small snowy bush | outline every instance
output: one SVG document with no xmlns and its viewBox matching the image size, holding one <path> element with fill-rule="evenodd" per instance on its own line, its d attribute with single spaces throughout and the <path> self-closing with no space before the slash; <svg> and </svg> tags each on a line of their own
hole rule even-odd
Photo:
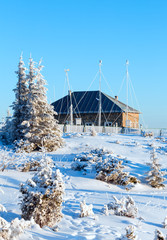
<svg viewBox="0 0 167 240">
<path fill-rule="evenodd" d="M 16 169 L 19 171 L 33 171 L 37 170 L 37 167 L 35 167 L 36 163 L 38 165 L 36 157 L 36 154 L 32 155 L 34 156 L 29 156 L 28 154 L 23 151 L 22 153 L 16 153 L 11 150 L 9 150 L 5 148 L 1 149 L 0 150 L 0 170 L 3 171 L 6 169 Z"/>
<path fill-rule="evenodd" d="M 125 167 L 123 165 L 123 161 L 113 157 L 108 157 L 110 158 L 107 158 L 103 161 L 97 163 L 96 167 L 97 171 L 97 174 L 96 179 L 110 183 L 128 186 L 127 190 L 128 189 L 134 186 L 134 184 L 141 182 L 135 177 L 130 175 L 129 176 L 129 172 L 123 172 L 123 170 Z"/>
<path fill-rule="evenodd" d="M 130 196 L 126 197 L 124 197 L 119 200 L 114 196 L 113 195 L 113 200 L 114 198 L 115 202 L 112 202 L 108 204 L 108 209 L 110 209 L 114 210 L 114 214 L 120 216 L 124 216 L 134 218 L 136 217 L 138 212 L 138 208 L 136 206 L 134 201 Z"/>
<path fill-rule="evenodd" d="M 142 136 L 147 137 L 153 137 L 154 135 L 154 133 L 152 132 L 148 132 L 142 131 Z"/>
<path fill-rule="evenodd" d="M 89 165 L 87 163 L 82 161 L 77 160 L 71 164 L 71 169 L 77 171 L 85 170 L 83 169 Z"/>
<path fill-rule="evenodd" d="M 95 129 L 92 129 L 90 135 L 93 136 L 97 136 L 97 131 L 96 133 Z"/>
<path fill-rule="evenodd" d="M 81 212 L 80 217 L 85 217 L 94 215 L 93 210 L 92 211 L 93 205 L 92 204 L 88 205 L 87 206 L 85 200 L 83 200 L 80 204 Z"/>
<path fill-rule="evenodd" d="M 166 216 L 163 223 L 163 227 L 166 228 L 167 228 L 167 216 Z"/>
<path fill-rule="evenodd" d="M 92 169 L 92 170 L 97 172 L 96 179 L 110 183 L 122 185 L 128 186 L 125 188 L 128 190 L 134 186 L 134 184 L 136 184 L 140 182 L 136 177 L 129 175 L 129 172 L 122 172 L 125 167 L 124 165 L 123 167 L 123 160 L 120 160 L 121 156 L 119 154 L 118 157 L 113 157 L 112 152 L 110 152 L 102 148 L 102 149 L 96 148 L 98 149 L 94 149 L 87 153 L 83 153 L 79 155 L 78 155 L 74 158 L 74 162 L 70 165 L 73 170 L 84 170 L 84 168 L 91 165 Z"/>
<path fill-rule="evenodd" d="M 99 157 L 101 157 L 105 155 L 107 155 L 113 153 L 106 150 L 104 149 L 106 148 L 97 148 L 92 150 L 91 149 L 91 154 L 95 154 Z"/>
<path fill-rule="evenodd" d="M 89 152 L 84 153 L 77 155 L 74 159 L 74 161 L 79 160 L 81 162 L 83 161 L 92 163 L 100 161 L 103 158 L 101 157 L 105 158 L 110 154 L 109 152 L 103 149 L 95 148 L 97 149 L 93 149 Z"/>
<path fill-rule="evenodd" d="M 62 202 L 63 200 L 64 186 L 61 175 L 60 171 L 58 169 L 53 173 L 52 168 L 47 165 L 40 168 L 33 178 L 27 180 L 26 184 L 21 184 L 20 189 L 22 196 L 21 208 L 22 216 L 25 220 L 29 220 L 32 216 L 36 223 L 43 227 L 44 225 L 52 227 L 61 220 L 62 216 L 61 209 Z"/>
<path fill-rule="evenodd" d="M 53 161 L 50 157 L 46 156 L 42 156 L 42 158 L 41 160 L 41 156 L 35 157 L 35 156 L 31 158 L 30 158 L 24 162 L 19 166 L 19 170 L 23 172 L 36 171 L 41 168 L 47 164 L 48 166 L 53 167 Z"/>
<path fill-rule="evenodd" d="M 102 213 L 107 216 L 109 215 L 109 212 L 108 207 L 109 206 L 105 205 L 104 206 L 102 209 Z"/>
<path fill-rule="evenodd" d="M 133 226 L 131 225 L 127 227 L 126 230 L 126 235 L 125 236 L 121 236 L 123 237 L 119 240 L 137 240 L 138 238 L 135 232 L 136 228 Z"/>
<path fill-rule="evenodd" d="M 95 149 L 88 152 L 77 155 L 74 159 L 74 161 L 71 165 L 71 167 L 73 170 L 80 171 L 84 169 L 84 168 L 88 166 L 88 164 L 94 164 L 94 163 L 102 160 L 102 156 L 104 156 L 104 155 L 109 153 L 103 149 Z"/>
<path fill-rule="evenodd" d="M 165 238 L 160 230 L 156 229 L 155 231 L 155 235 L 154 240 L 165 240 Z"/>
<path fill-rule="evenodd" d="M 12 151 L 10 150 L 9 152 L 5 147 L 4 149 L 0 149 L 0 170 L 3 171 L 7 168 L 12 165 L 15 159 L 15 156 L 14 156 Z"/>
<path fill-rule="evenodd" d="M 4 219 L 0 217 L 0 239 L 3 240 L 14 240 L 18 238 L 20 234 L 24 233 L 24 230 L 27 228 L 29 228 L 35 224 L 34 220 L 32 219 L 29 221 L 25 221 L 24 219 L 18 220 L 20 219 L 16 218 L 10 223 L 8 222 Z"/>
<path fill-rule="evenodd" d="M 0 212 L 7 212 L 6 208 L 1 204 L 0 205 Z"/>
</svg>

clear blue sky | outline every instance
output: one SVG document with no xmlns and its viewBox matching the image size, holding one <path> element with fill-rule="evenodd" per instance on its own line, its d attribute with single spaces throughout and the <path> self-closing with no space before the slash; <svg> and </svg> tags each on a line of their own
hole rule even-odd
<svg viewBox="0 0 167 240">
<path fill-rule="evenodd" d="M 27 68 L 30 52 L 35 61 L 39 61 L 42 56 L 44 67 L 43 74 L 48 83 L 48 98 L 49 102 L 62 97 L 67 91 L 67 85 L 64 91 L 65 74 L 64 69 L 70 68 L 69 77 L 72 90 L 87 90 L 98 69 L 98 63 L 101 58 L 103 63 L 102 68 L 103 73 L 109 84 L 112 90 L 112 94 L 103 80 L 102 83 L 102 91 L 114 96 L 119 94 L 119 100 L 126 101 L 126 86 L 124 85 L 120 93 L 119 92 L 122 81 L 125 74 L 125 62 L 127 58 L 130 62 L 129 71 L 131 78 L 144 120 L 148 127 L 167 127 L 167 0 L 23 0 L 0 0 L 0 87 L 0 119 L 6 116 L 6 112 L 8 108 L 14 100 L 14 93 L 12 90 L 16 87 L 17 79 L 15 74 L 21 52 L 23 52 L 23 58 Z M 91 90 L 98 90 L 98 78 L 92 86 Z M 134 99 L 134 106 L 129 99 L 130 106 L 138 108 Z"/>
</svg>

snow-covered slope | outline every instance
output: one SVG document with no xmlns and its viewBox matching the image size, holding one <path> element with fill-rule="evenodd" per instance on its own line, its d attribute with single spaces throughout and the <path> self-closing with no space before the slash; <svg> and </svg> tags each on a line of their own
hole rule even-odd
<svg viewBox="0 0 167 240">
<path fill-rule="evenodd" d="M 26 229 L 24 233 L 20 235 L 19 239 L 46 239 L 50 240 L 57 239 L 72 239 L 85 240 L 89 239 L 112 240 L 119 239 L 121 235 L 125 235 L 125 229 L 128 225 L 132 225 L 136 227 L 136 233 L 140 239 L 150 240 L 154 239 L 154 235 L 155 229 L 159 229 L 165 236 L 167 232 L 162 223 L 167 215 L 167 182 L 165 182 L 165 189 L 156 189 L 149 186 L 145 179 L 149 170 L 148 162 L 150 162 L 150 152 L 154 146 L 162 168 L 165 171 L 167 167 L 167 139 L 144 138 L 140 136 L 120 135 L 99 135 L 94 137 L 87 134 L 70 134 L 64 136 L 65 143 L 64 147 L 53 153 L 48 153 L 55 163 L 55 168 L 59 168 L 63 175 L 63 179 L 65 183 L 65 193 L 63 207 L 62 211 L 64 215 L 63 219 L 58 225 L 59 229 L 56 233 L 46 226 L 42 229 L 37 225 L 33 225 L 31 229 Z M 123 159 L 125 167 L 124 171 L 128 171 L 132 175 L 138 178 L 142 182 L 135 185 L 131 190 L 127 191 L 124 186 L 115 185 L 100 181 L 95 179 L 96 174 L 90 163 L 83 171 L 75 171 L 71 169 L 71 164 L 74 160 L 77 154 L 85 153 L 97 148 L 109 151 L 113 157 Z M 19 184 L 23 183 L 34 175 L 34 172 L 21 172 L 18 170 L 9 168 L 0 173 L 0 204 L 5 206 L 7 212 L 1 212 L 0 216 L 9 222 L 15 218 L 20 218 L 21 214 L 19 206 L 20 199 Z M 109 210 L 109 215 L 105 215 L 102 210 L 104 206 L 113 201 L 113 196 L 116 196 L 118 199 L 129 196 L 133 198 L 138 209 L 138 213 L 136 218 L 130 218 L 123 216 L 114 215 L 114 210 Z M 85 201 L 88 205 L 92 204 L 94 215 L 80 218 L 80 202 Z M 36 154 L 32 153 L 24 156 L 22 162 L 26 159 L 31 159 L 33 155 L 36 160 L 43 154 Z M 18 167 L 21 163 L 21 157 L 17 161 L 13 158 L 12 162 L 19 162 Z M 2 149 L 0 157 L 2 162 Z"/>
</svg>

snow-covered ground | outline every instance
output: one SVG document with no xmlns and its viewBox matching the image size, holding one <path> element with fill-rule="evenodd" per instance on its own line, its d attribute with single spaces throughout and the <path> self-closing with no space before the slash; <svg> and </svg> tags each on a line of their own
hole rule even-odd
<svg viewBox="0 0 167 240">
<path fill-rule="evenodd" d="M 167 139 L 144 138 L 140 136 L 122 135 L 105 135 L 101 134 L 94 137 L 87 134 L 65 134 L 64 139 L 65 143 L 64 147 L 53 153 L 46 154 L 52 157 L 56 167 L 60 169 L 65 183 L 65 193 L 62 211 L 64 215 L 62 221 L 58 224 L 59 228 L 57 232 L 52 231 L 48 226 L 42 229 L 35 224 L 31 229 L 26 229 L 24 234 L 20 235 L 19 239 L 46 239 L 50 240 L 57 239 L 72 239 L 85 240 L 90 239 L 109 240 L 118 238 L 125 233 L 125 229 L 128 225 L 132 225 L 136 227 L 136 233 L 141 240 L 153 240 L 155 229 L 159 229 L 165 235 L 167 235 L 167 229 L 164 228 L 162 223 L 167 215 L 167 187 L 164 189 L 156 189 L 149 186 L 145 179 L 146 173 L 150 169 L 147 163 L 150 162 L 150 152 L 154 145 L 163 171 L 167 169 Z M 71 164 L 77 154 L 88 152 L 97 148 L 102 148 L 112 153 L 113 157 L 124 159 L 126 167 L 123 171 L 128 171 L 132 175 L 138 178 L 142 182 L 134 186 L 131 190 L 127 191 L 125 187 L 106 183 L 95 179 L 95 173 L 89 165 L 85 171 L 75 171 L 71 169 Z M 21 172 L 17 170 L 9 168 L 0 173 L 0 203 L 5 206 L 7 212 L 1 212 L 0 216 L 4 218 L 9 222 L 15 218 L 21 218 L 21 212 L 19 206 L 20 199 L 19 184 L 23 183 L 34 175 L 34 172 Z M 132 196 L 138 209 L 138 214 L 136 218 L 130 218 L 122 216 L 116 216 L 111 209 L 108 216 L 104 215 L 102 208 L 113 200 L 113 195 L 119 199 L 125 196 Z M 94 215 L 87 217 L 80 218 L 80 202 L 85 200 L 87 204 L 92 204 Z M 28 158 L 33 156 L 35 158 L 43 153 L 39 154 L 27 154 Z M 25 155 L 23 159 L 18 161 L 24 161 Z M 167 183 L 165 180 L 165 186 Z"/>
</svg>

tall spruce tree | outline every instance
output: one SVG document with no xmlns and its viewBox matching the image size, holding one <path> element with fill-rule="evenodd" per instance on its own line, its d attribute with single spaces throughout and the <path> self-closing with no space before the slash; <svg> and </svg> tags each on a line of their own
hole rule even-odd
<svg viewBox="0 0 167 240">
<path fill-rule="evenodd" d="M 14 90 L 15 94 L 15 100 L 12 106 L 13 110 L 13 116 L 11 120 L 6 122 L 8 123 L 4 127 L 4 133 L 1 137 L 6 139 L 8 143 L 15 143 L 16 147 L 20 148 L 17 150 L 24 150 L 30 152 L 36 150 L 42 150 L 44 147 L 46 151 L 54 151 L 61 146 L 63 142 L 61 136 L 61 132 L 58 126 L 57 122 L 54 117 L 56 113 L 51 105 L 47 103 L 46 90 L 46 82 L 41 73 L 42 67 L 40 63 L 37 67 L 32 58 L 30 58 L 29 68 L 29 72 L 26 77 L 24 63 L 21 55 L 18 67 L 18 71 L 16 71 L 18 78 L 17 86 Z"/>
<path fill-rule="evenodd" d="M 12 106 L 13 111 L 13 115 L 11 123 L 11 128 L 9 129 L 10 133 L 10 139 L 13 143 L 15 140 L 19 140 L 23 138 L 24 134 L 24 129 L 25 127 L 23 122 L 28 118 L 27 113 L 27 108 L 28 90 L 28 85 L 25 70 L 26 72 L 26 68 L 24 66 L 22 55 L 21 54 L 20 59 L 18 66 L 18 71 L 16 71 L 17 77 L 18 77 L 18 81 L 16 87 L 13 91 L 15 92 L 15 100 Z"/>
<path fill-rule="evenodd" d="M 28 111 L 27 130 L 24 139 L 27 141 L 23 144 L 22 148 L 27 151 L 39 150 L 44 147 L 47 151 L 54 151 L 62 145 L 61 133 L 58 127 L 57 122 L 54 117 L 55 113 L 52 106 L 47 103 L 46 90 L 47 92 L 46 86 L 45 88 L 46 82 L 41 73 L 42 67 L 40 63 L 37 68 L 30 57 L 29 72 L 28 77 L 29 81 L 29 85 L 28 106 L 29 110 Z"/>
</svg>

